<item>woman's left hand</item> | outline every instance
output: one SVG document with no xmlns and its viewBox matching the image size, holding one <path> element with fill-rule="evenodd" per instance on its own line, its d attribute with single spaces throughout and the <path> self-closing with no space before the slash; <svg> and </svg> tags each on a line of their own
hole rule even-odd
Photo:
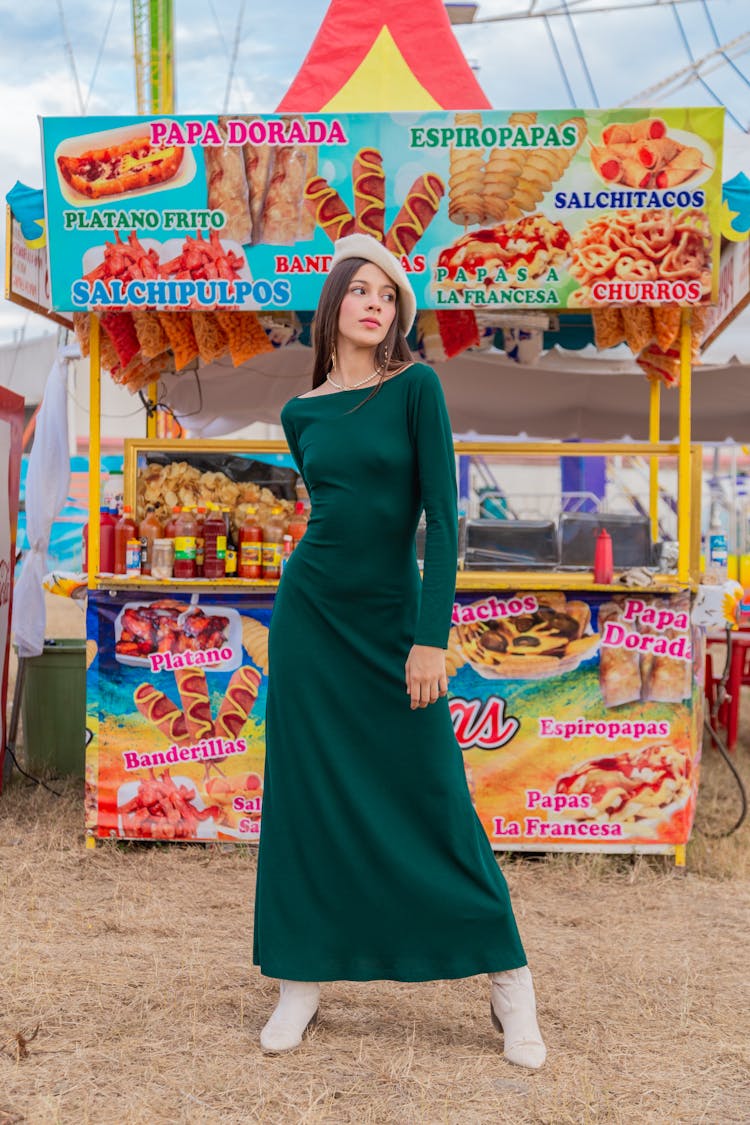
<svg viewBox="0 0 750 1125">
<path fill-rule="evenodd" d="M 410 650 L 405 669 L 405 673 L 407 693 L 411 696 L 411 709 L 428 706 L 442 696 L 447 695 L 447 676 L 445 664 L 445 650 L 431 646 L 415 645 Z"/>
</svg>

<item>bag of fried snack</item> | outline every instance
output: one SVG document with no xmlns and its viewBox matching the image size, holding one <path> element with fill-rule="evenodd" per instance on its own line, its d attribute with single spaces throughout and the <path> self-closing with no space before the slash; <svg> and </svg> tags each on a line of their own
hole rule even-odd
<svg viewBox="0 0 750 1125">
<path fill-rule="evenodd" d="M 592 316 L 596 348 L 602 350 L 616 346 L 625 341 L 625 331 L 622 310 L 618 308 L 596 308 L 592 309 Z"/>
<path fill-rule="evenodd" d="M 135 327 L 138 338 L 143 359 L 152 359 L 168 350 L 170 345 L 169 340 L 162 326 L 158 315 L 155 311 L 146 309 L 133 309 L 132 314 Z"/>
<path fill-rule="evenodd" d="M 680 330 L 681 312 L 680 308 L 676 306 L 663 306 L 652 309 L 656 342 L 659 348 L 666 353 L 678 339 Z"/>
<path fill-rule="evenodd" d="M 229 349 L 228 338 L 213 312 L 201 310 L 191 312 L 192 326 L 198 347 L 201 360 L 205 363 L 209 363 L 223 356 Z"/>
<path fill-rule="evenodd" d="M 622 308 L 623 321 L 626 341 L 632 352 L 637 355 L 650 343 L 654 336 L 654 323 L 652 311 L 648 306 L 638 305 Z"/>
<path fill-rule="evenodd" d="M 84 358 L 89 356 L 90 350 L 90 314 L 87 312 L 73 312 L 73 327 L 80 346 L 81 354 Z"/>
<path fill-rule="evenodd" d="M 233 366 L 238 366 L 255 356 L 273 351 L 273 347 L 259 321 L 255 312 L 247 310 L 217 310 L 215 314 L 221 327 L 227 335 Z"/>
<path fill-rule="evenodd" d="M 673 348 L 663 351 L 655 344 L 651 344 L 648 348 L 644 349 L 638 357 L 636 361 L 650 380 L 661 380 L 667 387 L 676 387 L 680 380 L 680 353 L 678 348 Z"/>
<path fill-rule="evenodd" d="M 199 355 L 198 347 L 193 330 L 190 313 L 186 311 L 158 312 L 159 321 L 169 341 L 169 346 L 173 353 L 176 371 L 180 371 Z"/>
<path fill-rule="evenodd" d="M 132 316 L 128 311 L 108 311 L 101 314 L 100 319 L 100 325 L 113 344 L 120 366 L 125 369 L 139 354 L 140 347 Z"/>
</svg>

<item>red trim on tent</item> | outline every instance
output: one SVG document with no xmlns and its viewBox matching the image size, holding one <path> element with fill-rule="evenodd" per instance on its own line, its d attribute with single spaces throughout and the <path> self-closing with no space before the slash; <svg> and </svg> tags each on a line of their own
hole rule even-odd
<svg viewBox="0 0 750 1125">
<path fill-rule="evenodd" d="M 349 80 L 366 57 L 382 28 L 386 26 L 415 78 L 443 109 L 471 109 L 490 108 L 490 104 L 456 41 L 442 0 L 384 0 L 368 5 L 358 0 L 332 0 L 317 35 L 293 82 L 278 107 L 283 112 L 320 112 Z"/>
</svg>

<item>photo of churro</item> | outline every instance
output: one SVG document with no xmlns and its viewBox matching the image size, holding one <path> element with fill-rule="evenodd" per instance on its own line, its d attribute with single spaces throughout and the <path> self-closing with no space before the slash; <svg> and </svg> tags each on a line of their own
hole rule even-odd
<svg viewBox="0 0 750 1125">
<path fill-rule="evenodd" d="M 659 280 L 697 283 L 700 298 L 710 296 L 712 283 L 711 262 L 712 239 L 708 218 L 704 211 L 694 210 L 676 213 L 666 210 L 619 210 L 592 219 L 572 238 L 570 274 L 581 284 L 580 303 L 593 305 L 612 302 L 597 295 L 596 282 L 654 282 Z M 651 322 L 646 344 L 655 331 Z M 638 351 L 637 342 L 627 341 Z"/>
</svg>

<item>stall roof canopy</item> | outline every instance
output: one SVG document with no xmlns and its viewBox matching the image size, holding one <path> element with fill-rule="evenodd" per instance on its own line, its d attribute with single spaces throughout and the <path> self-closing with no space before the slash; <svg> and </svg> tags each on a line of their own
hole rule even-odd
<svg viewBox="0 0 750 1125">
<path fill-rule="evenodd" d="M 523 433 L 545 439 L 615 440 L 625 436 L 638 440 L 648 440 L 649 385 L 630 358 L 615 359 L 596 353 L 593 347 L 572 353 L 554 347 L 533 367 L 522 367 L 498 352 L 467 352 L 439 368 L 453 427 L 456 434 L 514 435 Z M 200 387 L 192 373 L 165 377 L 165 399 L 195 437 L 221 437 L 254 422 L 278 424 L 280 409 L 289 398 L 306 392 L 310 388 L 311 351 L 294 345 L 255 358 L 238 370 L 221 360 L 200 370 Z M 750 412 L 750 365 L 696 367 L 693 377 L 693 439 L 699 441 L 747 440 L 746 420 Z M 662 437 L 669 441 L 677 436 L 678 394 L 672 390 L 662 392 Z"/>
<path fill-rule="evenodd" d="M 316 37 L 298 73 L 278 108 L 282 112 L 354 112 L 444 109 L 491 108 L 488 101 L 455 38 L 442 0 L 420 0 L 416 3 L 393 0 L 367 4 L 357 0 L 332 0 Z"/>
</svg>

